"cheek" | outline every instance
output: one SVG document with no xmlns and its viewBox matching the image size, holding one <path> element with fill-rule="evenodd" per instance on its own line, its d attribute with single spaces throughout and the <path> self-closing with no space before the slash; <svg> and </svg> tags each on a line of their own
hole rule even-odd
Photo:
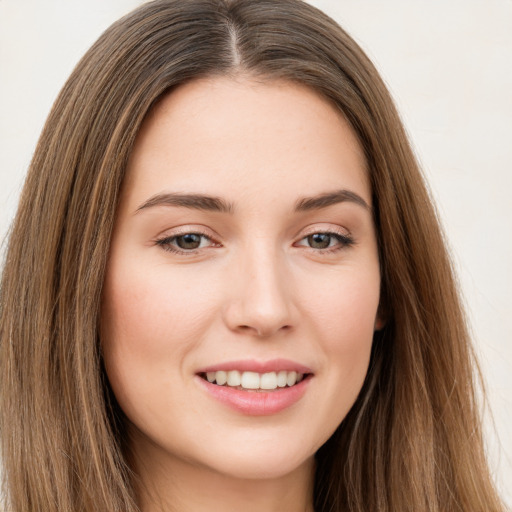
<svg viewBox="0 0 512 512">
<path fill-rule="evenodd" d="M 108 268 L 104 287 L 101 320 L 101 337 L 103 356 L 108 377 L 115 395 L 127 414 L 131 408 L 139 407 L 145 400 L 136 398 L 161 394 L 161 386 L 171 386 L 186 370 L 187 356 L 201 340 L 215 310 L 215 301 L 207 300 L 205 291 L 199 292 L 181 272 L 173 275 L 160 266 L 146 267 L 142 273 L 137 264 L 129 264 L 128 260 L 118 260 Z"/>
<path fill-rule="evenodd" d="M 353 383 L 358 393 L 366 374 L 372 345 L 379 299 L 379 286 L 373 281 L 361 284 L 358 279 L 353 282 L 346 282 L 342 291 L 338 292 L 331 300 L 331 309 L 330 313 L 332 318 L 331 329 L 326 338 L 327 350 L 335 358 L 346 379 L 344 384 Z"/>
<path fill-rule="evenodd" d="M 321 391 L 329 400 L 323 402 L 325 409 L 320 413 L 326 416 L 326 432 L 330 435 L 348 413 L 359 393 L 367 373 L 374 333 L 376 316 L 379 302 L 379 273 L 345 275 L 343 280 L 332 279 L 315 296 L 316 300 L 310 302 L 311 329 L 319 334 L 318 342 L 321 346 L 319 352 L 323 353 L 326 375 Z"/>
<path fill-rule="evenodd" d="M 375 326 L 380 294 L 380 278 L 378 270 L 369 269 L 355 272 L 347 272 L 339 276 L 333 275 L 326 278 L 311 296 L 307 307 L 310 312 L 310 317 L 314 323 L 316 330 L 323 335 L 324 342 L 329 345 L 329 351 L 356 351 L 371 342 Z"/>
<path fill-rule="evenodd" d="M 174 352 L 182 345 L 187 346 L 195 339 L 205 319 L 210 317 L 214 309 L 214 304 L 204 288 L 199 290 L 193 286 L 185 273 L 176 272 L 172 273 L 161 267 L 145 268 L 143 273 L 136 268 L 128 268 L 129 265 L 115 264 L 107 274 L 104 290 L 102 313 L 102 322 L 104 337 L 111 344 L 122 344 L 128 349 L 159 357 L 159 352 L 168 350 Z"/>
</svg>

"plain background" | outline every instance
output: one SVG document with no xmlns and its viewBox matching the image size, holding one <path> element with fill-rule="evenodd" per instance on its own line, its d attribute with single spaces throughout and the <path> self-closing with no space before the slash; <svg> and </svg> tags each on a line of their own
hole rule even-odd
<svg viewBox="0 0 512 512">
<path fill-rule="evenodd" d="M 459 274 L 489 394 L 494 423 L 486 416 L 488 446 L 491 465 L 507 503 L 512 503 L 512 238 L 512 0 L 451 0 L 447 1 L 379 0 L 311 0 L 313 4 L 330 14 L 355 38 L 376 64 L 394 96 L 437 203 Z M 142 2 L 136 0 L 0 0 L 0 239 L 4 238 L 14 215 L 22 182 L 43 123 L 59 90 L 79 58 L 110 23 Z"/>
</svg>

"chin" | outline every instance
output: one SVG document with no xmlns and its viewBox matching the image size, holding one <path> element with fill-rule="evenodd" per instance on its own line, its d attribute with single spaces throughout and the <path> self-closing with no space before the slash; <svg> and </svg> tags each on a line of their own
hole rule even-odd
<svg viewBox="0 0 512 512">
<path fill-rule="evenodd" d="M 304 458 L 290 457 L 288 453 L 281 453 L 279 457 L 271 456 L 263 456 L 259 453 L 255 453 L 253 457 L 247 457 L 243 459 L 238 457 L 230 461 L 225 461 L 214 468 L 218 473 L 233 478 L 243 480 L 277 480 L 288 476 L 298 471 L 303 471 L 307 470 L 314 465 L 314 454 Z"/>
<path fill-rule="evenodd" d="M 295 472 L 306 469 L 314 464 L 314 456 L 317 446 L 308 447 L 307 442 L 299 432 L 291 444 L 288 435 L 288 440 L 277 436 L 269 442 L 255 435 L 252 442 L 245 442 L 241 444 L 235 443 L 206 452 L 202 452 L 199 462 L 221 474 L 239 479 L 253 480 L 258 479 L 278 479 Z"/>
</svg>

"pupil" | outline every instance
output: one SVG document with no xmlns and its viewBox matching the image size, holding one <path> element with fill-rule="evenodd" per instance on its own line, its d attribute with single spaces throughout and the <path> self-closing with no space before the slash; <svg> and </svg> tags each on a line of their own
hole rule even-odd
<svg viewBox="0 0 512 512">
<path fill-rule="evenodd" d="M 329 247 L 331 239 L 330 235 L 323 233 L 319 233 L 308 236 L 308 242 L 310 247 L 314 248 L 323 249 Z"/>
<path fill-rule="evenodd" d="M 176 242 L 178 246 L 182 249 L 196 249 L 200 246 L 201 240 L 201 235 L 191 233 L 189 234 L 183 235 L 176 238 Z"/>
</svg>

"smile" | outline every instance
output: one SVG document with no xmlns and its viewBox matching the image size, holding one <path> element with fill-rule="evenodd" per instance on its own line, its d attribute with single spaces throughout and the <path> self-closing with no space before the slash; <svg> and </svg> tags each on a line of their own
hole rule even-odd
<svg viewBox="0 0 512 512">
<path fill-rule="evenodd" d="M 271 361 L 240 360 L 216 364 L 199 370 L 196 374 L 197 382 L 206 393 L 210 397 L 238 413 L 251 416 L 265 416 L 279 413 L 288 409 L 301 400 L 309 387 L 314 375 L 312 369 L 298 363 L 285 359 L 276 359 Z"/>
<path fill-rule="evenodd" d="M 225 386 L 243 390 L 266 391 L 275 390 L 279 388 L 291 387 L 301 382 L 307 374 L 300 373 L 296 371 L 288 371 L 284 370 L 261 373 L 250 371 L 231 370 L 227 371 L 220 370 L 203 373 L 201 377 L 211 383 L 221 386 Z"/>
</svg>

